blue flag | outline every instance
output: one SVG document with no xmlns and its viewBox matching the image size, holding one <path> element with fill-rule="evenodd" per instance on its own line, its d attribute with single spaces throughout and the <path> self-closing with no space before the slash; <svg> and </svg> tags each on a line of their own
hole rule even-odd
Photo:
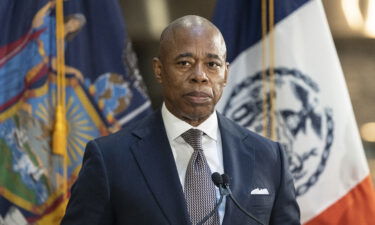
<svg viewBox="0 0 375 225">
<path fill-rule="evenodd" d="M 1 0 L 0 5 L 0 171 L 0 224 L 58 224 L 61 215 L 55 212 L 64 202 L 63 182 L 67 182 L 69 186 L 74 182 L 80 168 L 84 149 L 87 142 L 96 137 L 108 134 L 126 126 L 129 122 L 143 117 L 151 111 L 149 99 L 137 66 L 137 61 L 127 34 L 120 7 L 116 0 L 99 1 L 81 0 L 64 1 L 64 18 L 66 102 L 66 114 L 68 131 L 67 138 L 67 174 L 64 175 L 60 156 L 52 154 L 51 137 L 55 117 L 56 95 L 56 1 L 38 0 Z M 66 176 L 68 180 L 61 180 Z"/>
</svg>

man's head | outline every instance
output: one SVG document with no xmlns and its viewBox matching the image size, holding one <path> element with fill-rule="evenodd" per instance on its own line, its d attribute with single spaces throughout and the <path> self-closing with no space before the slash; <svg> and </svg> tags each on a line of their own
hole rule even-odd
<svg viewBox="0 0 375 225">
<path fill-rule="evenodd" d="M 198 125 L 209 117 L 221 96 L 223 88 L 227 80 L 228 64 L 226 61 L 226 48 L 224 40 L 219 30 L 210 21 L 198 16 L 186 16 L 173 21 L 163 32 L 160 39 L 159 57 L 153 58 L 153 65 L 154 73 L 158 82 L 161 83 L 166 106 L 171 113 L 194 126 Z"/>
</svg>

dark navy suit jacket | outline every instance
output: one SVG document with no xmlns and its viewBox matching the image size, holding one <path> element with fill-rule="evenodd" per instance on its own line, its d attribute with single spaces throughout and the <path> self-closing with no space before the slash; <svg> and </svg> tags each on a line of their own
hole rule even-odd
<svg viewBox="0 0 375 225">
<path fill-rule="evenodd" d="M 72 186 L 71 197 L 61 225 L 190 225 L 182 187 L 179 178 L 171 148 L 168 141 L 160 110 L 150 116 L 110 136 L 102 137 L 88 143 L 84 156 L 82 168 L 76 183 Z M 295 196 L 293 181 L 288 169 L 286 158 L 279 144 L 268 140 L 241 127 L 218 113 L 219 125 L 222 141 L 224 167 L 225 173 L 231 177 L 231 187 L 233 194 L 244 208 L 266 224 L 281 225 L 293 225 L 300 224 L 299 219 L 300 215 Z M 239 211 L 231 201 L 227 199 L 223 225 L 243 225 L 258 224 Z M 250 191 L 257 188 L 266 188 L 270 195 L 252 195 Z"/>
</svg>

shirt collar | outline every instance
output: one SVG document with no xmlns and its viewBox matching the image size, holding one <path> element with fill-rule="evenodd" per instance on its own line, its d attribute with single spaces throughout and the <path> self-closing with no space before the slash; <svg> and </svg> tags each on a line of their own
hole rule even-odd
<svg viewBox="0 0 375 225">
<path fill-rule="evenodd" d="M 163 103 L 161 111 L 164 124 L 167 134 L 169 140 L 174 140 L 182 134 L 188 130 L 192 128 L 198 129 L 202 131 L 211 138 L 216 141 L 217 141 L 218 127 L 218 121 L 216 111 L 215 111 L 203 122 L 198 126 L 194 127 L 182 120 L 173 115 L 167 108 L 164 103 Z"/>
</svg>

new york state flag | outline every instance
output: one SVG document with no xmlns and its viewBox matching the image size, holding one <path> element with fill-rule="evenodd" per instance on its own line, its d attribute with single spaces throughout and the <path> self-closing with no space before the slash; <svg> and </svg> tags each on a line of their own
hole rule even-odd
<svg viewBox="0 0 375 225">
<path fill-rule="evenodd" d="M 65 192 L 75 180 L 79 171 L 85 146 L 88 141 L 96 137 L 118 130 L 132 120 L 138 119 L 150 112 L 150 102 L 140 75 L 130 41 L 126 34 L 120 8 L 116 0 L 97 1 L 85 0 L 50 1 L 46 0 L 0 0 L 0 184 L 0 224 L 11 225 L 42 224 L 59 224 L 69 193 Z M 63 35 L 64 43 L 62 49 L 65 54 L 64 76 L 66 131 L 67 150 L 65 159 L 53 152 L 51 136 L 53 132 L 57 99 L 57 70 L 59 63 L 57 58 L 56 30 L 59 25 L 64 31 Z M 57 16 L 57 1 L 63 2 L 63 20 L 59 22 Z"/>
</svg>

